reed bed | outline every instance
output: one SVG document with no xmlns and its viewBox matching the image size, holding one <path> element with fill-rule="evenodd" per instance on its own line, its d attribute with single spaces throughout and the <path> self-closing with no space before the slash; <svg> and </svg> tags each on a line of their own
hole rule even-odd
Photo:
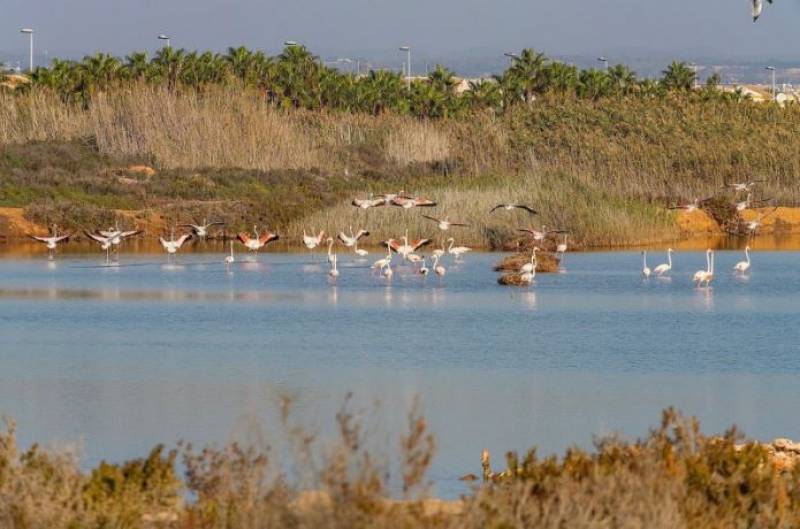
<svg viewBox="0 0 800 529">
<path fill-rule="evenodd" d="M 115 464 L 104 462 L 89 472 L 82 472 L 74 453 L 18 448 L 13 422 L 0 435 L 0 526 L 15 529 L 177 528 L 181 529 L 320 528 L 470 528 L 501 527 L 551 529 L 570 527 L 593 529 L 620 527 L 723 529 L 742 527 L 796 527 L 800 522 L 800 465 L 798 456 L 780 458 L 766 445 L 746 441 L 734 427 L 721 437 L 702 434 L 698 422 L 666 409 L 660 424 L 638 441 L 628 442 L 612 437 L 598 439 L 593 450 L 568 449 L 562 456 L 540 457 L 534 448 L 522 455 L 506 453 L 504 469 L 494 469 L 487 451 L 481 456 L 482 475 L 465 495 L 454 501 L 439 501 L 429 495 L 427 473 L 436 445 L 418 408 L 410 411 L 407 430 L 400 438 L 395 487 L 383 455 L 369 449 L 371 427 L 356 417 L 366 416 L 347 403 L 336 416 L 338 436 L 333 444 L 325 444 L 283 415 L 291 457 L 262 445 L 232 445 L 199 449 L 182 444 L 169 451 L 159 445 L 145 457 Z M 283 471 L 287 464 L 296 470 L 293 475 Z M 182 461 L 183 474 L 178 473 L 176 462 Z"/>
<path fill-rule="evenodd" d="M 721 189 L 725 182 L 764 179 L 754 198 L 771 198 L 788 207 L 798 204 L 800 135 L 800 108 L 673 94 L 664 98 L 614 97 L 592 101 L 552 95 L 541 96 L 534 105 L 514 107 L 502 115 L 480 111 L 455 119 L 427 120 L 387 113 L 375 116 L 343 112 L 282 109 L 268 104 L 258 90 L 223 86 L 197 91 L 136 84 L 93 94 L 85 105 L 66 102 L 42 89 L 16 96 L 0 95 L 0 148 L 7 153 L 36 141 L 54 145 L 75 142 L 99 155 L 106 171 L 82 168 L 82 157 L 66 169 L 53 159 L 6 166 L 0 200 L 3 205 L 24 205 L 57 198 L 122 209 L 160 208 L 165 202 L 238 200 L 235 218 L 225 219 L 240 227 L 262 218 L 292 237 L 306 228 L 317 227 L 333 233 L 351 226 L 368 226 L 377 240 L 397 235 L 406 229 L 415 236 L 432 235 L 436 230 L 414 212 L 376 211 L 368 219 L 347 205 L 352 197 L 402 190 L 434 197 L 441 206 L 431 213 L 469 222 L 474 227 L 451 233 L 463 244 L 496 249 L 513 243 L 516 228 L 532 223 L 571 230 L 578 246 L 642 244 L 677 237 L 677 230 L 663 206 L 715 194 L 732 201 L 733 197 Z M 149 163 L 160 173 L 126 188 L 116 185 L 114 168 L 126 163 Z M 542 213 L 536 220 L 514 215 L 486 214 L 495 203 L 509 201 L 529 202 Z"/>
</svg>

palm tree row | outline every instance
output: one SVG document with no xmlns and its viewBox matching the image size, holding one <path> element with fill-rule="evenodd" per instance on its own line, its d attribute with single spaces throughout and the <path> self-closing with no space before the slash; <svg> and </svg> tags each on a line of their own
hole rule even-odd
<svg viewBox="0 0 800 529">
<path fill-rule="evenodd" d="M 384 70 L 373 70 L 358 76 L 327 66 L 304 47 L 293 45 L 285 48 L 281 54 L 274 56 L 242 47 L 229 48 L 226 53 L 194 52 L 164 47 L 151 58 L 144 52 L 133 53 L 122 59 L 101 52 L 78 61 L 54 60 L 50 67 L 39 67 L 32 74 L 31 90 L 41 87 L 55 91 L 66 100 L 76 100 L 88 104 L 92 94 L 133 83 L 163 84 L 170 90 L 193 90 L 201 92 L 214 85 L 235 84 L 258 89 L 270 103 L 283 108 L 330 109 L 375 114 L 390 111 L 424 117 L 453 117 L 472 110 L 485 109 L 498 112 L 517 104 L 531 104 L 540 96 L 551 93 L 595 100 L 603 98 L 632 96 L 661 97 L 673 91 L 689 91 L 696 82 L 696 74 L 686 63 L 674 62 L 665 70 L 660 80 L 638 79 L 635 73 L 624 65 L 616 65 L 606 70 L 584 69 L 553 60 L 528 48 L 515 57 L 507 70 L 494 78 L 472 82 L 467 90 L 457 90 L 458 81 L 448 69 L 438 66 L 427 78 L 414 80 L 408 88 L 400 73 Z"/>
</svg>

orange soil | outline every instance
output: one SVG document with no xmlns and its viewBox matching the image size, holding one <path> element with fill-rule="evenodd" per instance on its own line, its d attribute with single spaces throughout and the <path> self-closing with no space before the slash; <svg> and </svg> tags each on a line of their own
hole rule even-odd
<svg viewBox="0 0 800 529">
<path fill-rule="evenodd" d="M 722 232 L 721 228 L 713 218 L 704 211 L 698 209 L 692 212 L 683 211 L 679 211 L 677 215 L 677 223 L 680 230 L 683 234 L 716 234 Z"/>
<path fill-rule="evenodd" d="M 779 207 L 773 211 L 774 207 L 745 210 L 741 215 L 745 221 L 756 220 L 759 216 L 764 215 L 761 226 L 758 230 L 759 233 L 773 233 L 775 232 L 788 233 L 800 232 L 800 208 Z"/>
<path fill-rule="evenodd" d="M 47 234 L 47 228 L 31 222 L 24 218 L 22 208 L 8 208 L 0 207 L 0 236 L 15 237 L 23 237 L 28 234 L 32 234 L 39 233 L 43 235 Z"/>
</svg>

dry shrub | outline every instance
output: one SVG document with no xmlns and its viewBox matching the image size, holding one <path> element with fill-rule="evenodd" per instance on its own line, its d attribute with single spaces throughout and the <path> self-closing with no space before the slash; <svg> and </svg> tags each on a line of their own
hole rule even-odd
<svg viewBox="0 0 800 529">
<path fill-rule="evenodd" d="M 37 90 L 23 96 L 15 96 L 0 90 L 0 144 L 40 141 L 68 141 L 88 136 L 90 129 L 87 113 L 75 104 L 65 103 L 56 95 L 44 90 Z"/>
<path fill-rule="evenodd" d="M 523 265 L 531 262 L 531 252 L 523 252 L 510 255 L 506 257 L 499 263 L 495 266 L 494 270 L 500 272 L 518 272 Z M 536 273 L 553 273 L 558 272 L 560 261 L 556 254 L 547 252 L 537 252 L 536 259 L 537 264 L 536 269 Z"/>
</svg>

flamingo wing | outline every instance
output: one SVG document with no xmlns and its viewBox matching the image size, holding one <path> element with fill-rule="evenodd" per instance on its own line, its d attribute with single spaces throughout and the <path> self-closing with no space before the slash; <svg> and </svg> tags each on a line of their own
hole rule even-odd
<svg viewBox="0 0 800 529">
<path fill-rule="evenodd" d="M 370 232 L 362 229 L 357 232 L 356 237 L 355 235 L 356 240 L 359 240 L 364 237 L 368 237 L 370 234 Z"/>
<path fill-rule="evenodd" d="M 64 241 L 67 241 L 71 238 L 72 234 L 66 234 L 53 238 L 54 242 L 57 243 Z"/>
<path fill-rule="evenodd" d="M 39 242 L 45 243 L 49 242 L 50 238 L 48 237 L 43 237 L 31 235 L 29 233 L 28 237 Z"/>
<path fill-rule="evenodd" d="M 398 253 L 401 246 L 397 240 L 393 239 L 389 239 L 389 240 L 383 242 L 380 244 L 388 247 L 388 248 L 396 253 Z"/>
<path fill-rule="evenodd" d="M 395 206 L 402 207 L 410 202 L 412 199 L 405 197 L 397 196 L 399 197 L 396 197 L 391 200 L 391 204 Z"/>
<path fill-rule="evenodd" d="M 143 232 L 141 231 L 143 230 L 133 230 L 129 231 L 125 231 L 121 232 L 119 236 L 122 238 L 125 238 L 137 235 Z"/>
<path fill-rule="evenodd" d="M 423 214 L 422 217 L 435 222 L 440 224 L 441 220 L 432 216 L 426 215 Z"/>
<path fill-rule="evenodd" d="M 191 234 L 184 234 L 175 241 L 177 249 L 181 247 L 185 241 L 191 237 Z"/>
<path fill-rule="evenodd" d="M 415 206 L 418 207 L 435 207 L 437 204 L 437 202 L 429 199 L 423 198 L 419 198 L 415 200 Z"/>
<path fill-rule="evenodd" d="M 515 208 L 524 210 L 534 215 L 538 214 L 538 211 L 537 211 L 533 208 L 529 206 L 521 204 L 518 204 L 514 206 Z"/>
<path fill-rule="evenodd" d="M 90 232 L 86 229 L 84 232 L 86 236 L 95 241 L 102 244 L 106 243 L 109 239 L 98 234 L 94 234 Z"/>
<path fill-rule="evenodd" d="M 337 239 L 341 241 L 345 245 L 349 243 L 350 237 L 345 234 L 346 233 L 341 232 L 337 235 Z"/>
<path fill-rule="evenodd" d="M 258 239 L 260 244 L 263 246 L 271 242 L 279 239 L 279 235 L 272 233 L 267 232 Z"/>
<path fill-rule="evenodd" d="M 416 251 L 416 250 L 429 244 L 431 244 L 432 240 L 430 239 L 420 239 L 418 240 L 412 241 L 410 245 L 412 247 L 412 251 Z"/>
<path fill-rule="evenodd" d="M 237 234 L 237 239 L 244 244 L 247 245 L 251 239 L 251 237 L 248 233 L 241 232 Z"/>
</svg>

